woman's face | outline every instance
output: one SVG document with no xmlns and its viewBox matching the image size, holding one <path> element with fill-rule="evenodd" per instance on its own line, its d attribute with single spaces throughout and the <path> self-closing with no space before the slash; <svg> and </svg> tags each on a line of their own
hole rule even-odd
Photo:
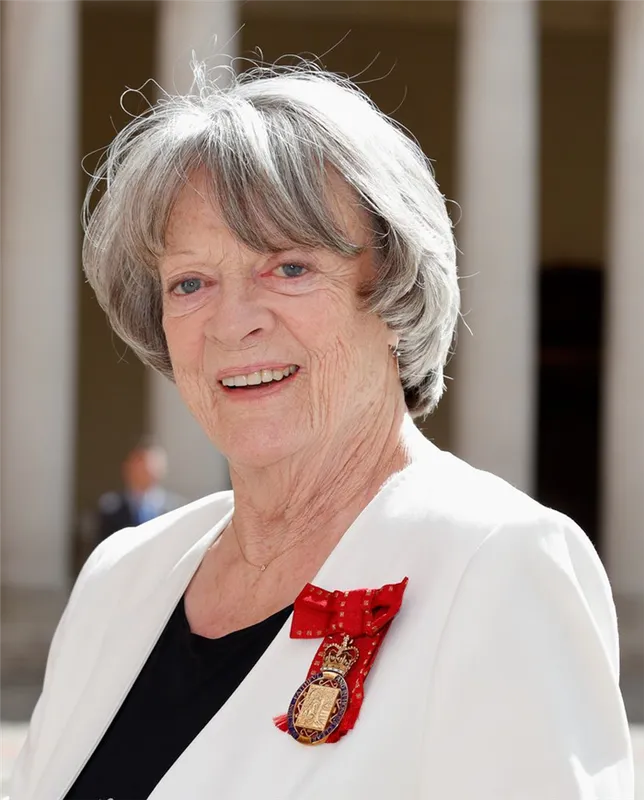
<svg viewBox="0 0 644 800">
<path fill-rule="evenodd" d="M 358 258 L 348 259 L 323 249 L 310 251 L 296 247 L 277 254 L 260 254 L 247 248 L 233 235 L 209 200 L 205 177 L 198 173 L 178 197 L 166 233 L 166 250 L 159 266 L 163 290 L 163 324 L 177 385 L 184 400 L 215 446 L 235 465 L 266 466 L 294 455 L 310 456 L 333 443 L 350 443 L 354 435 L 376 417 L 388 392 L 401 391 L 388 347 L 396 338 L 378 317 L 360 307 L 357 291 L 373 274 L 373 255 L 370 246 Z M 370 241 L 364 212 L 356 208 L 348 189 L 338 182 L 335 200 L 349 239 L 362 244 Z"/>
</svg>

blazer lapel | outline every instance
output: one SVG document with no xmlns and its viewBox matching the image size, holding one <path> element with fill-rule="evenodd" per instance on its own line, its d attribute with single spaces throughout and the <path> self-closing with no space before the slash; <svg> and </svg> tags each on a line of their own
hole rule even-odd
<svg viewBox="0 0 644 800">
<path fill-rule="evenodd" d="M 31 794 L 35 798 L 61 798 L 69 789 L 105 732 L 137 677 L 176 605 L 185 590 L 208 548 L 226 526 L 232 512 L 228 512 L 218 524 L 202 537 L 178 560 L 161 585 L 157 585 L 153 593 L 144 593 L 127 609 L 127 614 L 117 613 L 102 642 L 86 693 L 81 695 L 63 735 L 57 743 L 37 782 L 37 791 Z M 90 688 L 92 698 L 91 702 L 85 700 Z"/>
</svg>

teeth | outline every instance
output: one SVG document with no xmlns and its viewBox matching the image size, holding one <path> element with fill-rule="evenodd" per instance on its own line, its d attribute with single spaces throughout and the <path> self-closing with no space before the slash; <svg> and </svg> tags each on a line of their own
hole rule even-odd
<svg viewBox="0 0 644 800">
<path fill-rule="evenodd" d="M 248 374 L 224 378 L 221 382 L 225 387 L 234 387 L 253 386 L 274 381 L 279 381 L 295 373 L 299 368 L 295 365 L 291 365 L 285 368 L 272 370 L 266 369 Z"/>
</svg>

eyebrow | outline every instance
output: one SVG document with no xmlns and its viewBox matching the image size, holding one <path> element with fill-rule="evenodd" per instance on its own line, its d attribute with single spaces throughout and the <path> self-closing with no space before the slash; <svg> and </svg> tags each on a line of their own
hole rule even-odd
<svg viewBox="0 0 644 800">
<path fill-rule="evenodd" d="M 173 258 L 181 256 L 186 256 L 195 257 L 199 255 L 196 251 L 192 250 L 181 250 L 173 251 L 165 250 L 160 258 Z"/>
</svg>

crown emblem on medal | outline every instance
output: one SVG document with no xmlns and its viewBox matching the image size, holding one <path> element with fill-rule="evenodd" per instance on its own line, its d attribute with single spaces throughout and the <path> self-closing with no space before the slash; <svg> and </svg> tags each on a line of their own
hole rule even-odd
<svg viewBox="0 0 644 800">
<path fill-rule="evenodd" d="M 349 644 L 351 640 L 349 636 L 345 635 L 341 644 L 337 644 L 333 643 L 328 645 L 324 648 L 322 671 L 331 672 L 344 676 L 359 659 L 360 653 L 357 647 Z"/>
</svg>

